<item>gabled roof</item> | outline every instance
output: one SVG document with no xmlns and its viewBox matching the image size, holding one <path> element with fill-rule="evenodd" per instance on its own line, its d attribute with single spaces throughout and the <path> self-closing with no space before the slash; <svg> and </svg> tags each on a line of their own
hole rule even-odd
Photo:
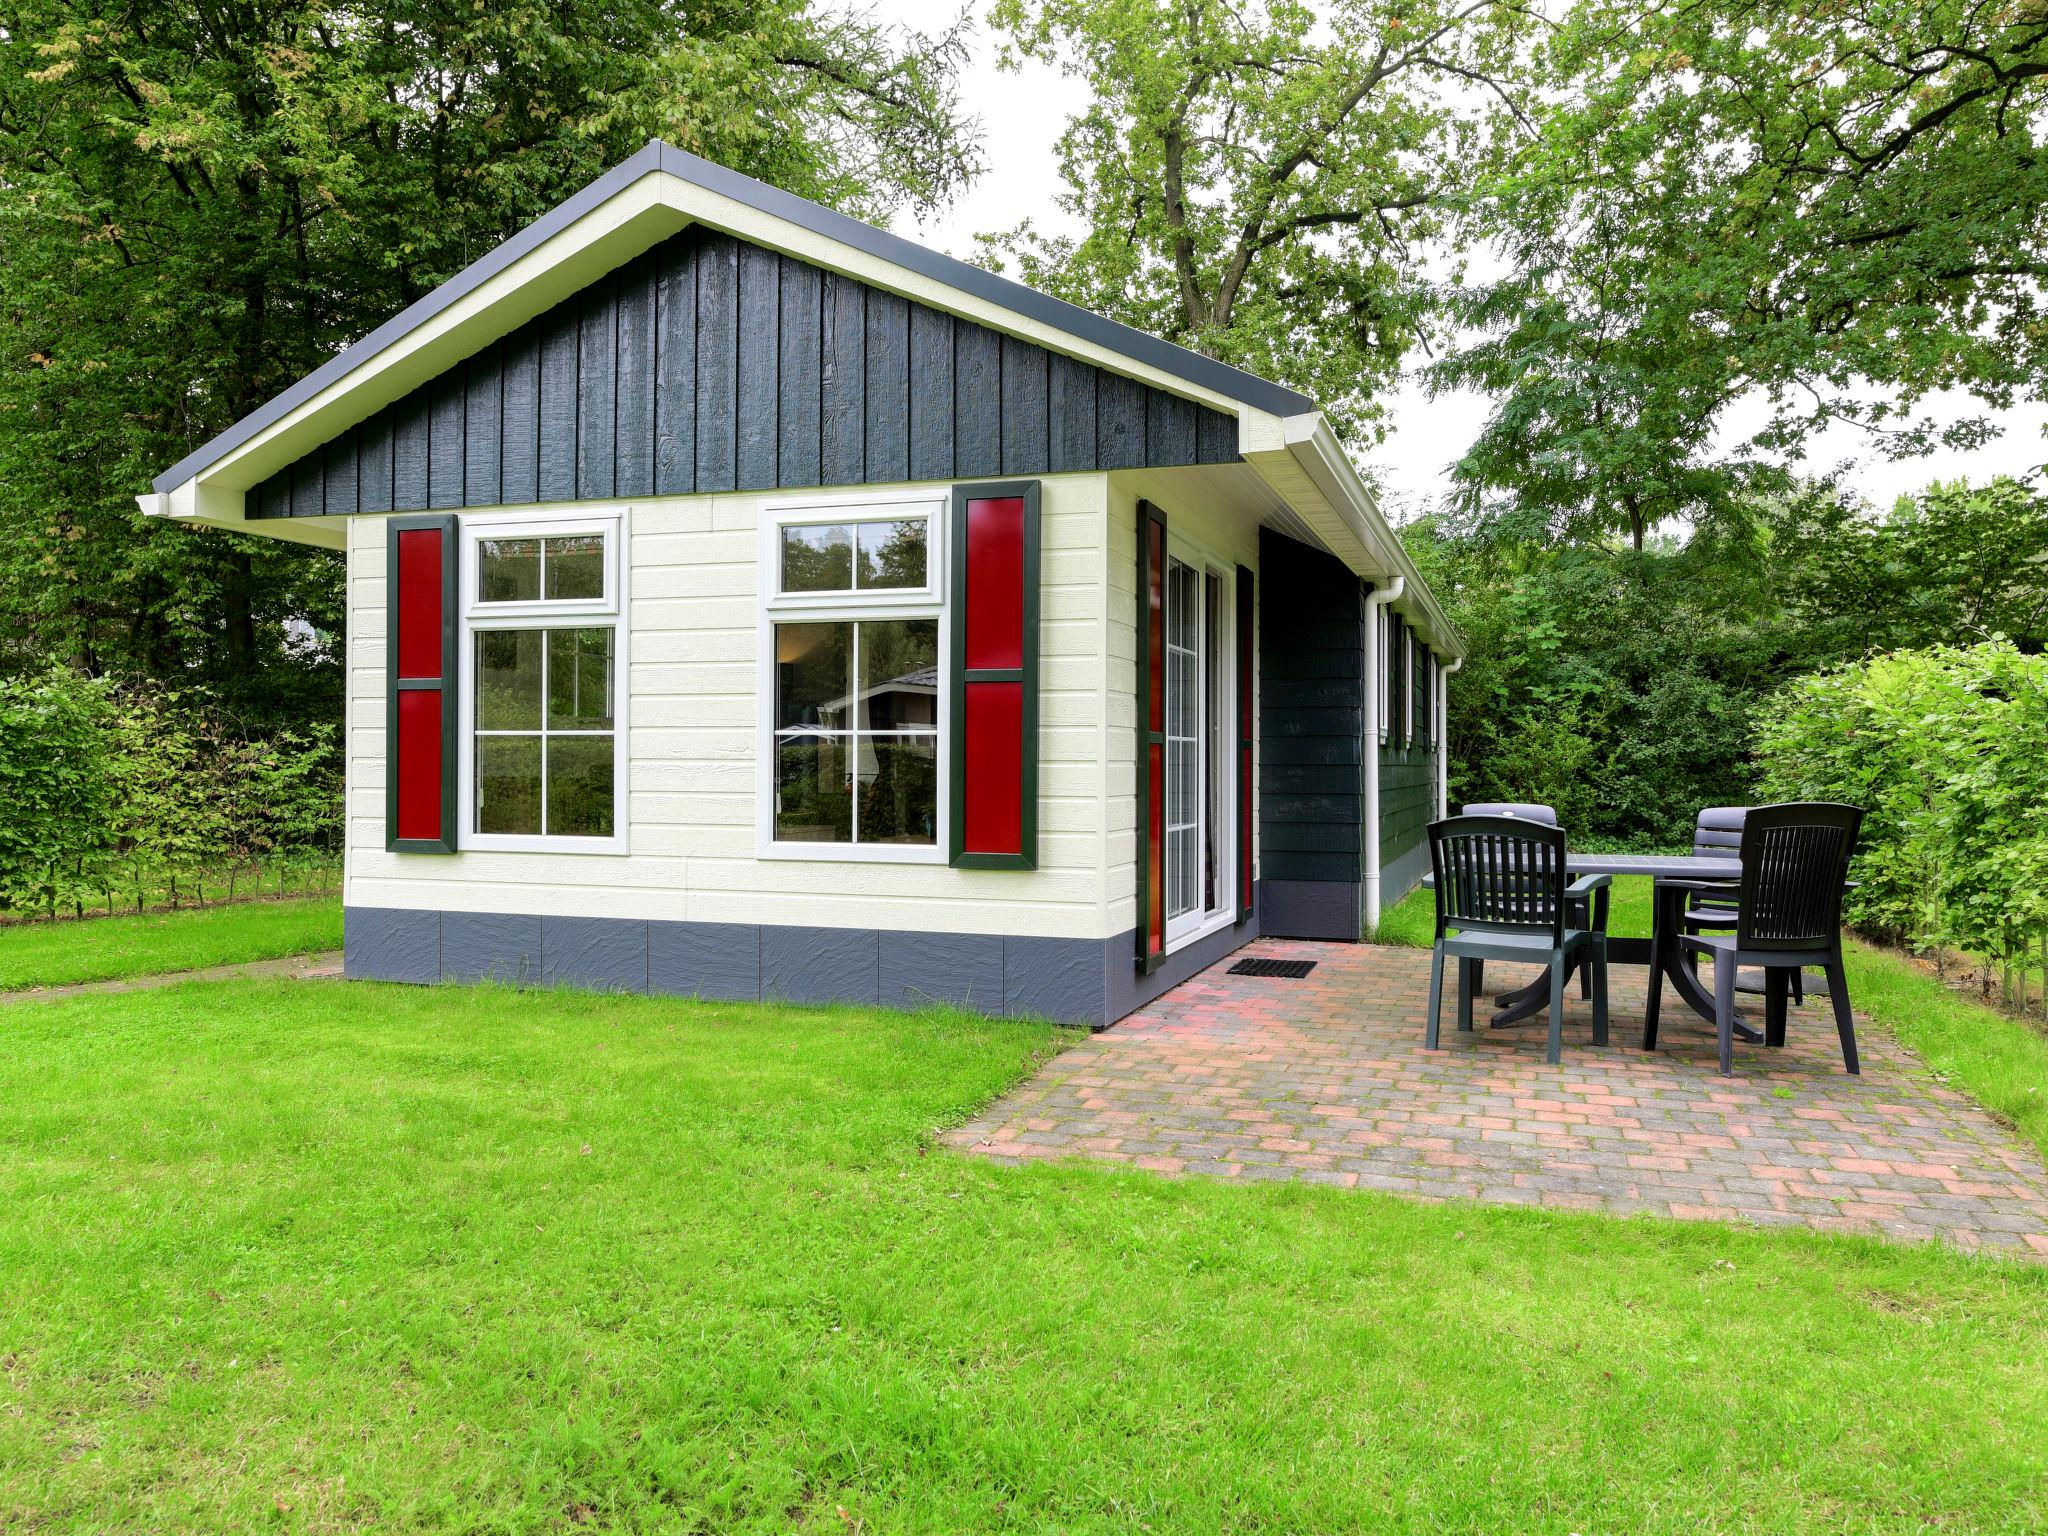
<svg viewBox="0 0 2048 1536">
<path fill-rule="evenodd" d="M 1315 410 L 1314 402 L 1292 390 L 1098 315 L 656 140 L 500 245 L 393 318 L 156 477 L 153 489 L 166 492 L 193 478 L 647 175 L 661 172 L 763 214 L 797 226 L 1159 372 L 1280 417 Z"/>
</svg>

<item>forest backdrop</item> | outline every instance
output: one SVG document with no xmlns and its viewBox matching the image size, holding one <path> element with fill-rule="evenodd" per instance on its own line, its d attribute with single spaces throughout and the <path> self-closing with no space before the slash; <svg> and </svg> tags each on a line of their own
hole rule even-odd
<svg viewBox="0 0 2048 1536">
<path fill-rule="evenodd" d="M 80 904 L 141 846 L 184 846 L 133 806 L 86 809 L 38 772 L 37 721 L 117 762 L 146 716 L 190 750 L 181 774 L 233 800 L 255 761 L 296 762 L 308 809 L 216 852 L 333 839 L 341 684 L 341 564 L 324 552 L 141 521 L 132 500 L 152 476 L 655 136 L 861 216 L 942 207 L 983 170 L 983 130 L 959 90 L 967 26 L 1089 82 L 1089 105 L 1059 140 L 1065 208 L 1083 235 L 989 231 L 982 259 L 1039 287 L 1313 394 L 1369 465 L 1403 370 L 1486 398 L 1489 413 L 1439 505 L 1403 508 L 1410 547 L 1473 644 L 1451 692 L 1452 796 L 1555 802 L 1575 836 L 1682 844 L 1696 809 L 1786 787 L 1781 725 L 1799 680 L 1885 654 L 2008 641 L 2024 662 L 2048 639 L 2048 508 L 2034 479 L 1926 486 L 1915 453 L 1984 442 L 1989 419 L 1927 411 L 1937 390 L 1995 409 L 2044 398 L 2048 343 L 2040 286 L 2048 263 L 2048 0 L 1816 0 L 1812 3 L 1429 0 L 999 0 L 928 36 L 813 0 L 587 5 L 550 0 L 164 7 L 91 0 L 0 0 L 0 675 L 13 736 L 0 894 L 22 906 Z M 1867 507 L 1804 455 L 1818 433 L 1848 423 L 1897 470 L 1898 503 Z M 40 829 L 71 816 L 93 853 L 56 857 Z"/>
</svg>

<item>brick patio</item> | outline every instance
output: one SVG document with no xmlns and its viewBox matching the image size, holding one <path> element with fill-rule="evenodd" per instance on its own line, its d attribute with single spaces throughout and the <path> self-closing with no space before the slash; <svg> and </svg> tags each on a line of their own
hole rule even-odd
<svg viewBox="0 0 2048 1536">
<path fill-rule="evenodd" d="M 1122 1161 L 1164 1173 L 1309 1181 L 1442 1198 L 1856 1231 L 2048 1257 L 2048 1173 L 2033 1150 L 1876 1028 L 1859 1027 L 1863 1076 L 1846 1076 L 1825 998 L 1793 1010 L 1785 1049 L 1737 1045 L 1735 1080 L 1717 1076 L 1712 1028 L 1667 994 L 1659 1051 L 1639 1051 L 1643 971 L 1615 969 L 1613 1045 L 1592 1048 L 1588 1004 L 1572 1000 L 1561 1067 L 1544 1066 L 1540 1022 L 1505 1030 L 1456 1031 L 1453 995 L 1445 997 L 1444 1051 L 1422 1048 L 1428 977 L 1426 950 L 1265 940 L 1240 954 L 1315 960 L 1318 968 L 1301 982 L 1233 976 L 1220 963 L 1119 1024 L 1064 1053 L 1016 1092 L 949 1137 L 954 1145 L 1007 1162 L 1070 1156 Z M 1536 974 L 1528 968 L 1491 966 L 1489 993 Z"/>
</svg>

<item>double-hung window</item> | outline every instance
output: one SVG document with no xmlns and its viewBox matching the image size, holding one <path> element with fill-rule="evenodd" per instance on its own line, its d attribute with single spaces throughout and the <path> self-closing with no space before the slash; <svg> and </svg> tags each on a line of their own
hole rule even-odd
<svg viewBox="0 0 2048 1536">
<path fill-rule="evenodd" d="M 622 526 L 619 516 L 565 521 L 465 519 L 462 604 L 468 683 L 464 698 L 462 759 L 464 846 L 478 849 L 619 852 L 626 844 L 623 694 L 626 640 L 621 615 Z"/>
<path fill-rule="evenodd" d="M 942 660 L 946 655 L 941 584 L 943 500 L 859 499 L 786 505 L 768 510 L 762 526 L 762 776 L 760 848 L 767 855 L 911 862 L 945 859 L 945 729 L 949 707 Z"/>
</svg>

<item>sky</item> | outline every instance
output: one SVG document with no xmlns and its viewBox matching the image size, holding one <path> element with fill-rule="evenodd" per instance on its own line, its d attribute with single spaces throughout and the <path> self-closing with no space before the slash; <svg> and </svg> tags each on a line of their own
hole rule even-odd
<svg viewBox="0 0 2048 1536">
<path fill-rule="evenodd" d="M 963 76 L 963 100 L 982 124 L 987 169 L 966 194 L 937 217 L 923 222 L 899 216 L 895 231 L 957 257 L 973 256 L 975 234 L 1007 229 L 1028 218 L 1043 232 L 1075 233 L 1075 224 L 1055 204 L 1062 187 L 1054 145 L 1067 120 L 1086 106 L 1089 84 L 1044 65 L 1026 64 L 1016 73 L 997 68 L 995 43 L 983 26 L 970 41 L 972 56 Z M 2038 405 L 1994 415 L 2005 431 L 1996 441 L 1973 453 L 1946 452 L 1896 463 L 1870 453 L 1856 428 L 1839 427 L 1822 434 L 1809 448 L 1807 463 L 1815 472 L 1851 463 L 1844 479 L 1869 500 L 1882 505 L 1937 478 L 1982 480 L 1999 473 L 2020 474 L 2048 460 L 2048 407 Z M 1406 381 L 1391 402 L 1392 431 L 1381 445 L 1358 456 L 1377 473 L 1390 512 L 1399 517 L 1427 510 L 1448 486 L 1448 471 L 1486 420 L 1486 397 L 1466 392 L 1430 399 L 1416 382 Z M 961 0 L 877 0 L 876 14 L 929 33 L 942 30 L 961 10 Z M 1935 400 L 1928 408 L 1939 419 L 1952 419 L 1979 409 L 1960 396 Z M 1761 405 L 1731 413 L 1730 433 L 1754 430 L 1764 414 Z"/>
</svg>

